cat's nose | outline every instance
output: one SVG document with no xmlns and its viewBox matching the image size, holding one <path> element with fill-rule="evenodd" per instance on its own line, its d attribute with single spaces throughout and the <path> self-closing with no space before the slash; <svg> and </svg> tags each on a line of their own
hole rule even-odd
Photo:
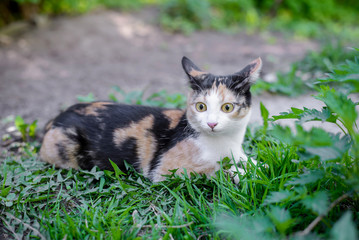
<svg viewBox="0 0 359 240">
<path fill-rule="evenodd" d="M 213 130 L 214 128 L 218 123 L 208 123 L 210 122 L 207 123 L 209 127 Z"/>
</svg>

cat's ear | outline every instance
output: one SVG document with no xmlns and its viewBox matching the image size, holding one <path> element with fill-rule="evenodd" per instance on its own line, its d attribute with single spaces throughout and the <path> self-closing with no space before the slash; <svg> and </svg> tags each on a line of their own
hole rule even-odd
<svg viewBox="0 0 359 240">
<path fill-rule="evenodd" d="M 201 80 L 203 75 L 207 74 L 207 73 L 199 69 L 191 60 L 184 56 L 182 59 L 182 66 L 185 72 L 189 78 L 190 85 L 193 90 L 199 90 L 202 88 L 201 85 Z"/>
<path fill-rule="evenodd" d="M 250 87 L 255 81 L 259 76 L 260 71 L 262 67 L 262 61 L 260 57 L 250 63 L 246 66 L 240 71 L 230 76 L 231 77 L 233 82 L 231 87 L 236 90 L 239 90 L 244 92 L 249 90 Z"/>
</svg>

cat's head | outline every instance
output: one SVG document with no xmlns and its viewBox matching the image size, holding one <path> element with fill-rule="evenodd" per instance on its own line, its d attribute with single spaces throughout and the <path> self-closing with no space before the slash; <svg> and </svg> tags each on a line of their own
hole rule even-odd
<svg viewBox="0 0 359 240">
<path fill-rule="evenodd" d="M 261 59 L 258 58 L 250 63 L 240 71 L 230 75 L 223 76 L 219 76 L 200 70 L 192 61 L 183 56 L 182 65 L 184 70 L 189 78 L 191 90 L 188 96 L 187 109 L 187 118 L 192 127 L 199 132 L 211 135 L 226 134 L 230 134 L 245 128 L 250 117 L 251 103 L 251 97 L 250 88 L 252 83 L 258 78 L 262 63 Z"/>
</svg>

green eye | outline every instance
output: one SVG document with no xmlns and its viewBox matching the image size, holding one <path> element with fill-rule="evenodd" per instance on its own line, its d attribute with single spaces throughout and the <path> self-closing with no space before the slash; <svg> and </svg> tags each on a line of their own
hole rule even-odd
<svg viewBox="0 0 359 240">
<path fill-rule="evenodd" d="M 226 104 L 223 104 L 221 108 L 223 112 L 228 113 L 232 112 L 234 108 L 233 104 L 229 103 L 224 103 Z"/>
<path fill-rule="evenodd" d="M 195 106 L 196 106 L 196 110 L 200 112 L 203 112 L 207 110 L 207 106 L 203 103 L 201 102 L 197 102 Z"/>
</svg>

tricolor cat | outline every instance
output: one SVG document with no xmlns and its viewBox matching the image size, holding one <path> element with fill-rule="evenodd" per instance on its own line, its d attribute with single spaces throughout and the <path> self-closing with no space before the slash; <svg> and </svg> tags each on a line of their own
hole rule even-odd
<svg viewBox="0 0 359 240">
<path fill-rule="evenodd" d="M 186 110 L 160 108 L 144 106 L 119 104 L 111 102 L 80 103 L 72 106 L 60 114 L 46 126 L 46 131 L 40 152 L 40 156 L 42 160 L 61 168 L 90 169 L 97 165 L 100 169 L 113 170 L 109 159 L 118 165 L 120 169 L 125 170 L 125 161 L 133 165 L 136 170 L 141 172 L 147 177 L 156 182 L 164 180 L 164 175 L 170 174 L 169 170 L 178 169 L 176 173 L 182 173 L 184 168 L 189 172 L 195 172 L 209 176 L 214 176 L 219 167 L 219 161 L 227 156 L 237 161 L 248 161 L 242 149 L 242 144 L 251 112 L 251 99 L 250 86 L 258 76 L 262 63 L 260 57 L 235 74 L 224 76 L 217 76 L 201 70 L 187 58 L 183 56 L 182 65 L 188 77 L 191 89 L 188 95 L 187 106 Z M 234 177 L 236 168 L 232 167 L 231 172 Z"/>
</svg>

